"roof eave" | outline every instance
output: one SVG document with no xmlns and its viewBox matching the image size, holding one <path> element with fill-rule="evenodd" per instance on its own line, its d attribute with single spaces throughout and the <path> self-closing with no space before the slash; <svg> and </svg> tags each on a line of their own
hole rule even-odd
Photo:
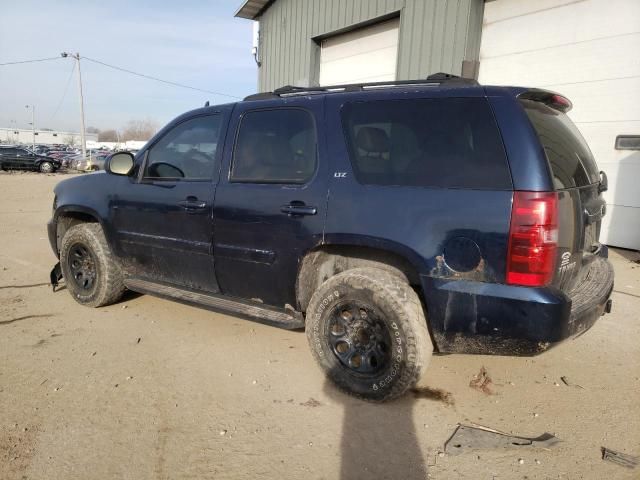
<svg viewBox="0 0 640 480">
<path fill-rule="evenodd" d="M 243 3 L 235 13 L 234 16 L 238 18 L 242 18 L 252 20 L 256 20 L 268 6 L 273 0 L 245 0 Z"/>
</svg>

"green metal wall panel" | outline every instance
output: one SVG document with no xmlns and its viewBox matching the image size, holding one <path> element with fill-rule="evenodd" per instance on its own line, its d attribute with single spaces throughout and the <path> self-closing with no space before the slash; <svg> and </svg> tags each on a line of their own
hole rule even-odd
<svg viewBox="0 0 640 480">
<path fill-rule="evenodd" d="M 315 39 L 387 16 L 399 13 L 400 17 L 399 46 L 397 72 L 397 79 L 411 79 L 424 78 L 429 74 L 441 71 L 461 75 L 463 60 L 478 61 L 483 8 L 483 0 L 275 0 L 260 16 L 259 52 L 261 65 L 259 69 L 259 91 L 269 91 L 287 84 L 305 86 L 316 85 L 319 77 L 319 44 Z"/>
</svg>

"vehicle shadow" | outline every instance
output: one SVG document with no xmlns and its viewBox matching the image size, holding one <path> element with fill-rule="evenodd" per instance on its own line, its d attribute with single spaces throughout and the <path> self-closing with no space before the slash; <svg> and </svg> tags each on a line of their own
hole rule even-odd
<svg viewBox="0 0 640 480">
<path fill-rule="evenodd" d="M 411 393 L 397 400 L 381 404 L 375 404 L 360 400 L 342 393 L 327 379 L 324 389 L 325 394 L 333 401 L 342 405 L 344 410 L 340 453 L 341 457 L 340 480 L 373 479 L 400 479 L 407 480 L 427 478 L 427 467 L 418 441 L 413 419 L 413 408 L 416 401 Z"/>
</svg>

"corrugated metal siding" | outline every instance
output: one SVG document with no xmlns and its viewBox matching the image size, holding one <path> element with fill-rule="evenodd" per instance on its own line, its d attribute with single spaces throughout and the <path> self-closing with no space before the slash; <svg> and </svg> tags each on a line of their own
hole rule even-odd
<svg viewBox="0 0 640 480">
<path fill-rule="evenodd" d="M 483 0 L 277 0 L 260 16 L 260 50 L 259 91 L 269 91 L 287 84 L 305 86 L 317 84 L 318 76 L 319 46 L 313 39 L 391 14 L 400 12 L 400 31 L 397 74 L 398 79 L 409 79 L 424 78 L 429 74 L 441 71 L 461 75 L 463 60 L 478 60 L 483 8 Z"/>
</svg>

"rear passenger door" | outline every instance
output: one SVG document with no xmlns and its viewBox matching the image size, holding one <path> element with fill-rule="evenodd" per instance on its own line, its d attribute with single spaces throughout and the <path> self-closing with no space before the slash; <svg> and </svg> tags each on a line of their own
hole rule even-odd
<svg viewBox="0 0 640 480">
<path fill-rule="evenodd" d="M 222 294 L 255 300 L 279 307 L 296 306 L 295 285 L 299 261 L 306 251 L 321 243 L 327 202 L 327 168 L 323 158 L 323 121 L 324 100 L 320 98 L 274 100 L 246 102 L 237 105 L 227 138 L 221 176 L 216 195 L 214 215 L 216 274 Z"/>
</svg>

